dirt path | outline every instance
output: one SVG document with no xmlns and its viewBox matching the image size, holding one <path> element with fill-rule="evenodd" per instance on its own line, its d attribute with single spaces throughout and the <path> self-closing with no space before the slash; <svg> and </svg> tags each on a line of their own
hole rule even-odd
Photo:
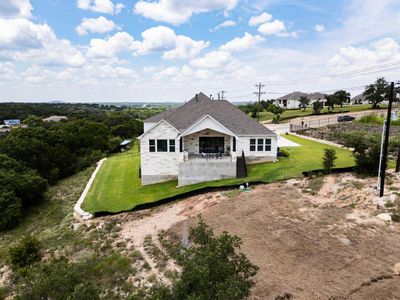
<svg viewBox="0 0 400 300">
<path fill-rule="evenodd" d="M 144 238 L 148 233 L 155 237 L 159 229 L 172 230 L 182 237 L 187 233 L 187 226 L 197 222 L 197 216 L 200 212 L 205 221 L 219 233 L 225 230 L 242 238 L 244 251 L 250 260 L 260 267 L 250 299 L 273 299 L 277 296 L 288 292 L 296 299 L 400 299 L 400 278 L 396 273 L 400 272 L 400 224 L 388 222 L 378 217 L 379 213 L 374 202 L 375 194 L 373 187 L 375 179 L 359 179 L 350 174 L 325 176 L 323 187 L 314 195 L 304 192 L 308 180 L 289 180 L 285 182 L 257 186 L 251 192 L 229 195 L 218 192 L 196 196 L 146 212 L 126 214 L 120 234 L 120 238 L 140 248 Z M 400 191 L 400 179 L 392 178 L 392 183 L 388 188 L 393 191 Z"/>
</svg>

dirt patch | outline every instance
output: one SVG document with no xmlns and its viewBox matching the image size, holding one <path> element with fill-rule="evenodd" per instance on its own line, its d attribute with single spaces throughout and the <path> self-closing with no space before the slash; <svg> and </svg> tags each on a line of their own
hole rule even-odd
<svg viewBox="0 0 400 300">
<path fill-rule="evenodd" d="M 400 253 L 400 224 L 386 221 L 378 216 L 384 212 L 374 201 L 377 193 L 374 189 L 375 179 L 359 179 L 350 174 L 324 176 L 322 188 L 312 194 L 303 191 L 308 179 L 290 180 L 283 182 L 256 186 L 250 192 L 228 193 L 215 192 L 193 197 L 151 210 L 124 214 L 120 221 L 121 227 L 118 239 L 122 240 L 138 249 L 143 250 L 143 240 L 147 234 L 155 239 L 159 230 L 172 230 L 184 239 L 187 235 L 188 227 L 198 221 L 197 215 L 201 214 L 207 224 L 214 228 L 217 234 L 226 231 L 240 236 L 243 241 L 242 249 L 251 261 L 260 267 L 250 299 L 275 299 L 277 295 L 291 294 L 297 299 L 400 299 L 400 276 L 395 274 L 399 271 Z M 394 191 L 400 189 L 400 179 L 394 176 L 388 190 Z M 121 215 L 105 217 L 103 218 L 121 218 Z M 156 276 L 163 276 L 156 272 Z"/>
</svg>

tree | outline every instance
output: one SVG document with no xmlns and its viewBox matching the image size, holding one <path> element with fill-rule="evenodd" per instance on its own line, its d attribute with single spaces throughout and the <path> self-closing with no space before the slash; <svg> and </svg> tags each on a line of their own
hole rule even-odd
<svg viewBox="0 0 400 300">
<path fill-rule="evenodd" d="M 336 91 L 333 95 L 335 99 L 336 104 L 341 106 L 342 108 L 343 106 L 343 104 L 349 103 L 351 99 L 351 94 L 343 90 L 338 90 L 340 91 Z"/>
<path fill-rule="evenodd" d="M 270 104 L 267 109 L 267 111 L 271 112 L 274 116 L 273 121 L 273 123 L 279 123 L 281 114 L 284 112 L 284 109 L 279 106 L 278 106 L 274 104 Z"/>
<path fill-rule="evenodd" d="M 308 107 L 310 103 L 310 99 L 306 96 L 301 96 L 299 100 L 300 103 L 299 106 L 300 109 L 304 109 L 302 110 L 305 111 L 307 107 Z"/>
<path fill-rule="evenodd" d="M 22 214 L 22 209 L 21 200 L 15 196 L 15 194 L 10 190 L 5 190 L 4 188 L 0 188 L 0 231 L 12 228 L 18 224 L 21 218 Z"/>
<path fill-rule="evenodd" d="M 220 299 L 228 299 L 233 300 L 246 298 L 249 294 L 250 290 L 253 285 L 252 277 L 256 275 L 258 268 L 249 261 L 243 253 L 238 252 L 242 243 L 241 239 L 237 236 L 233 236 L 225 232 L 217 238 L 210 227 L 209 228 L 201 219 L 199 224 L 190 230 L 190 240 L 193 245 L 189 248 L 182 249 L 181 258 L 177 261 L 181 265 L 182 271 L 178 279 L 175 280 L 170 287 L 160 283 L 150 290 L 145 293 L 144 299 Z"/>
<path fill-rule="evenodd" d="M 39 241 L 35 238 L 31 236 L 26 236 L 15 246 L 10 248 L 9 252 L 9 256 L 11 264 L 15 269 L 18 269 L 30 266 L 34 263 L 41 260 L 42 257 L 41 252 L 41 247 Z"/>
<path fill-rule="evenodd" d="M 383 78 L 378 78 L 375 83 L 366 86 L 363 94 L 370 103 L 372 103 L 372 108 L 377 108 L 379 104 L 380 103 L 387 97 L 389 90 L 389 85 L 387 81 L 382 77 Z"/>
<path fill-rule="evenodd" d="M 328 108 L 328 110 L 331 112 L 334 108 L 335 103 L 336 105 L 336 99 L 334 95 L 327 95 L 325 96 L 326 102 L 327 103 L 325 103 Z"/>
<path fill-rule="evenodd" d="M 313 114 L 319 115 L 321 112 L 323 108 L 323 104 L 320 100 L 319 98 L 317 101 L 312 104 L 313 108 Z"/>
<path fill-rule="evenodd" d="M 380 136 L 378 135 L 369 136 L 362 132 L 355 133 L 349 134 L 345 136 L 344 145 L 349 148 L 353 148 L 356 163 L 355 170 L 358 174 L 369 175 L 375 175 L 378 173 L 380 157 Z"/>
<path fill-rule="evenodd" d="M 329 173 L 333 168 L 335 165 L 335 160 L 337 159 L 336 152 L 334 149 L 326 148 L 325 150 L 324 148 L 323 166 L 325 170 L 325 171 Z"/>
</svg>

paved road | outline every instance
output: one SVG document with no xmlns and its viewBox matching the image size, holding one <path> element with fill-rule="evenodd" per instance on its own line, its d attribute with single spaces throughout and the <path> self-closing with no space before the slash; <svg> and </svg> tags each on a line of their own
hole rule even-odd
<svg viewBox="0 0 400 300">
<path fill-rule="evenodd" d="M 312 116 L 300 117 L 288 120 L 288 123 L 278 124 L 263 124 L 268 128 L 279 134 L 280 133 L 290 132 L 290 124 L 302 126 L 300 125 L 306 126 L 310 128 L 316 128 L 338 123 L 337 119 L 339 115 L 340 117 L 345 115 L 354 116 L 357 120 L 366 115 L 374 114 L 383 116 L 386 115 L 386 110 L 366 110 L 366 111 L 346 113 L 340 113 L 327 116 L 327 115 Z"/>
</svg>

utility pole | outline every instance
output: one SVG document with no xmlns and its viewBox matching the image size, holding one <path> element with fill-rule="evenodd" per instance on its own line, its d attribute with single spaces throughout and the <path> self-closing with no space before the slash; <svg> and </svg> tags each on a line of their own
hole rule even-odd
<svg viewBox="0 0 400 300">
<path fill-rule="evenodd" d="M 258 91 L 253 93 L 256 94 L 258 96 L 257 113 L 257 121 L 259 122 L 260 105 L 261 97 L 262 94 L 265 94 L 265 92 L 262 92 L 262 88 L 265 87 L 265 84 L 263 84 L 260 82 L 261 83 L 254 85 L 257 87 Z"/>
<path fill-rule="evenodd" d="M 380 177 L 379 175 L 380 180 L 379 197 L 383 197 L 384 193 L 385 172 L 387 167 L 387 158 L 388 150 L 389 136 L 390 130 L 391 116 L 392 104 L 394 97 L 394 82 L 392 82 L 390 86 L 389 99 L 389 103 L 387 113 L 385 132 L 383 147 L 382 155 L 380 165 L 381 165 L 380 172 Z"/>
<path fill-rule="evenodd" d="M 224 94 L 227 92 L 225 90 L 221 90 L 223 91 L 220 91 L 221 95 L 221 100 L 226 100 L 224 98 Z"/>
</svg>

